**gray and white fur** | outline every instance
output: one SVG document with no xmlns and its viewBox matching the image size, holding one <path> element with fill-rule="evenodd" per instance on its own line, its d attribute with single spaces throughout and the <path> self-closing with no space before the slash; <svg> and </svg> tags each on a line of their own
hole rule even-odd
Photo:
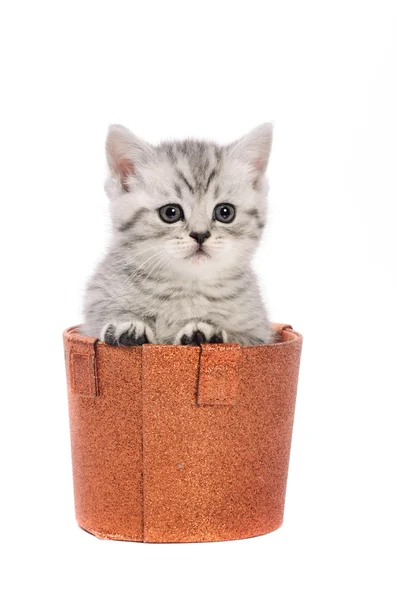
<svg viewBox="0 0 397 600">
<path fill-rule="evenodd" d="M 266 221 L 267 184 L 265 176 L 271 147 L 272 129 L 271 124 L 263 124 L 236 142 L 224 147 L 211 142 L 192 140 L 165 142 L 155 147 L 138 138 L 120 125 L 110 126 L 107 141 L 107 156 L 110 172 L 106 187 L 110 202 L 112 222 L 112 237 L 109 250 L 88 284 L 85 297 L 83 333 L 115 345 L 137 345 L 148 343 L 195 345 L 207 342 L 228 342 L 250 345 L 270 343 L 272 336 L 265 307 L 262 301 L 255 275 L 250 266 L 252 257 L 259 243 Z"/>
</svg>

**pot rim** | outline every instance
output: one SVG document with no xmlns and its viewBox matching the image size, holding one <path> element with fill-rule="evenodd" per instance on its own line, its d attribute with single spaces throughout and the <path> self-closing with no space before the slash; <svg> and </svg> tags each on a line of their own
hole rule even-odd
<svg viewBox="0 0 397 600">
<path fill-rule="evenodd" d="M 246 351 L 250 349 L 253 350 L 257 348 L 279 347 L 298 343 L 303 339 L 301 334 L 294 330 L 291 325 L 276 323 L 271 323 L 272 330 L 279 334 L 281 338 L 269 344 L 259 344 L 251 346 L 240 346 Z M 103 347 L 109 347 L 109 345 L 95 337 L 86 336 L 78 332 L 81 325 L 76 325 L 66 329 L 63 334 L 67 339 L 95 344 L 96 346 Z M 137 350 L 141 346 L 110 346 L 115 350 L 120 351 L 127 349 L 130 351 Z M 169 344 L 144 344 L 144 347 L 148 345 L 158 347 L 169 347 Z M 191 346 L 173 345 L 180 348 L 192 348 Z M 220 346 L 227 346 L 231 344 L 216 344 Z M 239 344 L 232 344 L 235 346 Z"/>
</svg>

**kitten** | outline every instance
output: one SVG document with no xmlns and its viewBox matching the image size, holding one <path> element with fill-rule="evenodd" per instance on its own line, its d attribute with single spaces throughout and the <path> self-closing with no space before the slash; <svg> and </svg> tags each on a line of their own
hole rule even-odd
<svg viewBox="0 0 397 600">
<path fill-rule="evenodd" d="M 195 345 L 206 342 L 213 343 L 229 342 L 252 345 L 271 342 L 272 336 L 266 312 L 250 262 L 265 227 L 267 187 L 265 173 L 271 148 L 272 126 L 264 123 L 233 144 L 223 147 L 214 143 L 192 140 L 165 142 L 155 147 L 138 138 L 122 126 L 111 126 L 107 137 L 107 156 L 110 174 L 105 188 L 110 199 L 113 233 L 110 249 L 88 284 L 85 297 L 83 333 L 114 345 L 140 345 L 144 343 Z"/>
</svg>

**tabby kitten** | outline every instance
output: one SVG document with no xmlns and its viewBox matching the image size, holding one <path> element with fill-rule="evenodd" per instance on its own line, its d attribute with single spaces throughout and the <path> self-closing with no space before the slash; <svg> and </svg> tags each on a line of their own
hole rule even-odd
<svg viewBox="0 0 397 600">
<path fill-rule="evenodd" d="M 138 138 L 121 125 L 111 126 L 107 137 L 107 156 L 110 172 L 106 187 L 110 202 L 113 232 L 110 248 L 88 284 L 85 297 L 83 333 L 114 345 L 140 345 L 144 343 L 195 345 L 202 343 L 235 342 L 246 346 L 271 342 L 271 332 L 266 312 L 250 262 L 265 226 L 267 187 L 265 173 L 271 148 L 272 126 L 265 123 L 231 145 L 223 146 L 208 142 L 192 140 L 165 142 L 155 147 Z"/>
</svg>

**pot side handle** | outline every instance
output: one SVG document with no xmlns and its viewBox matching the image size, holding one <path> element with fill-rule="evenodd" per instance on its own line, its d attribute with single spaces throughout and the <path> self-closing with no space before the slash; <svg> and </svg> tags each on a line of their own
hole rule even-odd
<svg viewBox="0 0 397 600">
<path fill-rule="evenodd" d="M 236 344 L 205 344 L 200 347 L 199 370 L 197 401 L 198 406 L 229 406 L 233 405 L 236 399 L 238 391 L 238 367 L 241 357 L 242 350 L 240 345 Z"/>
<path fill-rule="evenodd" d="M 94 398 L 99 397 L 99 386 L 96 361 L 96 344 L 98 339 L 84 336 L 69 330 L 64 333 L 65 359 L 68 384 L 72 393 L 79 396 Z"/>
</svg>

